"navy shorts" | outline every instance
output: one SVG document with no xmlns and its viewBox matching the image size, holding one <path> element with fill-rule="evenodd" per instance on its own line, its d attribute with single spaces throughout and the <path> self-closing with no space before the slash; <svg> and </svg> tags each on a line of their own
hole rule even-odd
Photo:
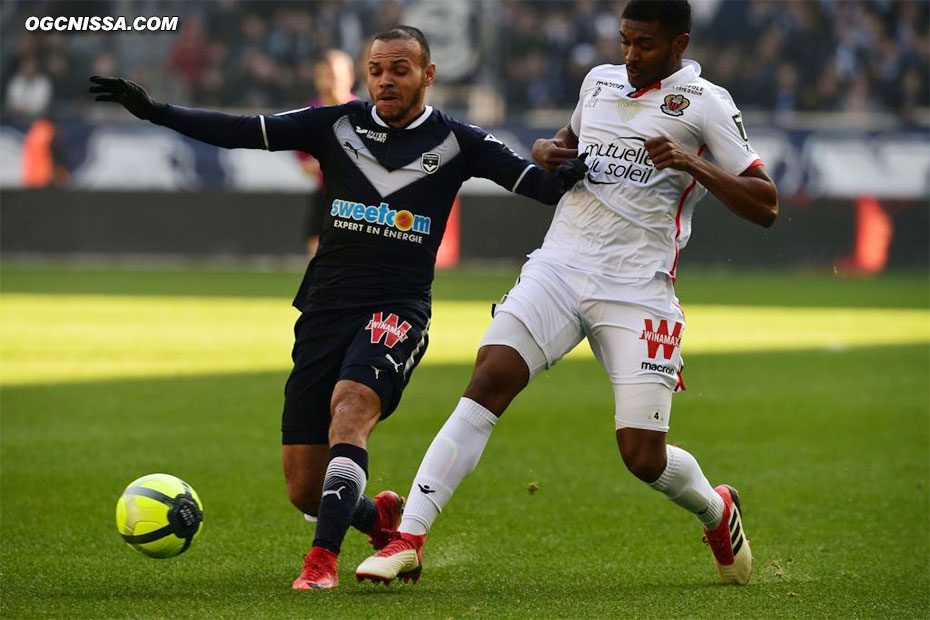
<svg viewBox="0 0 930 620">
<path fill-rule="evenodd" d="M 330 421 L 330 404 L 335 384 L 340 380 L 351 380 L 368 386 L 379 395 L 381 403 L 381 420 L 390 415 L 397 407 L 404 389 L 427 348 L 430 313 L 428 304 L 419 301 L 388 303 L 362 308 L 342 308 L 312 307 L 302 313 L 295 325 L 295 342 L 292 353 L 294 365 L 285 387 L 285 402 L 282 420 L 282 444 L 327 444 Z"/>
</svg>

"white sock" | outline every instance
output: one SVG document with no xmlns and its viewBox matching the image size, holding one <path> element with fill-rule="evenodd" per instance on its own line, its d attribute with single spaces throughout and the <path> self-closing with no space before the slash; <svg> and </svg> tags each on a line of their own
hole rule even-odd
<svg viewBox="0 0 930 620">
<path fill-rule="evenodd" d="M 498 417 L 475 401 L 462 397 L 451 415 L 432 442 L 422 461 L 409 494 L 398 531 L 421 536 L 427 534 L 432 524 L 461 482 L 476 467 Z"/>
<path fill-rule="evenodd" d="M 713 489 L 703 473 L 698 463 L 690 453 L 678 447 L 667 445 L 667 467 L 658 479 L 648 486 L 662 493 L 673 502 L 697 516 L 708 530 L 718 526 L 723 514 L 724 505 L 723 500 Z"/>
</svg>

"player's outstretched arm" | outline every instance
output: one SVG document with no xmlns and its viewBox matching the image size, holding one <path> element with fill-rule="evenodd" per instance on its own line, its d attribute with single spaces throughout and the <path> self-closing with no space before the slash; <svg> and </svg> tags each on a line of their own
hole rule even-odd
<svg viewBox="0 0 930 620">
<path fill-rule="evenodd" d="M 583 157 L 564 160 L 553 174 L 519 157 L 518 160 L 526 166 L 514 186 L 508 188 L 513 192 L 533 199 L 548 205 L 554 205 L 558 203 L 564 193 L 571 189 L 576 183 L 584 178 L 588 170 Z M 486 176 L 506 188 L 506 177 L 490 174 Z"/>
<path fill-rule="evenodd" d="M 564 193 L 585 176 L 587 169 L 583 159 L 568 158 L 558 166 L 551 173 L 522 158 L 491 134 L 476 126 L 463 126 L 458 134 L 466 146 L 465 150 L 469 168 L 469 175 L 489 179 L 511 192 L 520 194 L 549 205 L 556 205 Z"/>
<path fill-rule="evenodd" d="M 245 148 L 266 149 L 261 117 L 233 115 L 206 110 L 185 108 L 158 102 L 151 98 L 142 86 L 128 80 L 116 77 L 91 76 L 89 93 L 96 95 L 95 101 L 119 103 L 138 118 L 172 129 L 197 140 L 225 148 Z"/>
<path fill-rule="evenodd" d="M 726 207 L 741 217 L 764 227 L 773 226 L 778 214 L 778 198 L 776 185 L 762 165 L 753 166 L 738 175 L 731 174 L 708 161 L 686 151 L 671 138 L 664 136 L 648 139 L 644 145 L 653 163 L 659 170 L 671 168 L 687 172 L 719 199 Z"/>
</svg>

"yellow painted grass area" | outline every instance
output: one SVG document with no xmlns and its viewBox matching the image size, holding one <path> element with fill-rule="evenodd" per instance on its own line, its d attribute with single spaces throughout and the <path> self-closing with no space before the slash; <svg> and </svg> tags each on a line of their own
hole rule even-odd
<svg viewBox="0 0 930 620">
<path fill-rule="evenodd" d="M 119 378 L 288 370 L 293 323 L 298 313 L 283 299 L 138 296 L 56 296 L 11 294 L 0 297 L 0 383 L 6 385 L 67 382 Z M 683 341 L 683 354 L 788 350 L 821 348 L 838 349 L 868 345 L 930 343 L 930 311 L 923 309 L 818 308 L 686 305 L 688 324 Z M 431 335 L 431 344 L 423 364 L 470 363 L 489 319 L 489 304 L 482 302 L 436 301 Z M 590 349 L 583 343 L 569 357 L 591 357 Z"/>
</svg>

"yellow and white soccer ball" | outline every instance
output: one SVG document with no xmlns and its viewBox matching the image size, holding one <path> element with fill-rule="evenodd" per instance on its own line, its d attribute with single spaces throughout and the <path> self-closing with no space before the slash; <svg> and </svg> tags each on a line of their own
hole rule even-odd
<svg viewBox="0 0 930 620">
<path fill-rule="evenodd" d="M 195 490 L 181 479 L 168 474 L 157 473 L 144 476 L 130 483 L 123 492 L 117 503 L 116 512 L 116 522 L 118 530 L 126 543 L 139 552 L 151 558 L 169 558 L 180 554 L 187 550 L 202 530 L 203 513 L 202 504 Z"/>
</svg>

